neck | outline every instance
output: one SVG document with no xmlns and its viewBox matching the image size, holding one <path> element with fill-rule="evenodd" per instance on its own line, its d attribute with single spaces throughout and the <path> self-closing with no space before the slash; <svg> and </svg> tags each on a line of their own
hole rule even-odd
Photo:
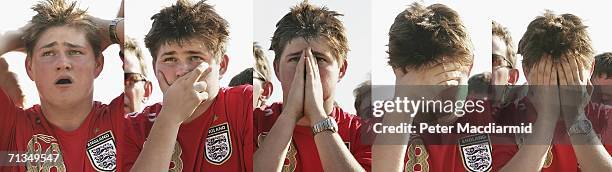
<svg viewBox="0 0 612 172">
<path fill-rule="evenodd" d="M 191 116 L 184 121 L 184 123 L 188 123 L 192 121 L 200 116 L 210 108 L 213 103 L 216 99 L 216 96 L 215 98 L 205 101 L 201 103 L 200 104 L 194 111 Z"/>
<path fill-rule="evenodd" d="M 91 97 L 88 101 L 77 101 L 77 103 L 71 104 L 65 104 L 59 105 L 51 103 L 47 101 L 41 101 L 41 109 L 45 117 L 52 125 L 61 129 L 65 131 L 73 131 L 80 127 L 83 122 L 87 117 L 93 107 L 93 101 Z"/>
</svg>

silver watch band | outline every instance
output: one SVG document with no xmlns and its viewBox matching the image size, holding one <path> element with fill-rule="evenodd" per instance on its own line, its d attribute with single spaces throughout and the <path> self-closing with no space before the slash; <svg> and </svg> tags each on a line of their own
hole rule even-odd
<svg viewBox="0 0 612 172">
<path fill-rule="evenodd" d="M 313 135 L 315 135 L 324 131 L 330 131 L 333 133 L 337 132 L 338 128 L 337 124 L 334 119 L 335 118 L 329 117 L 316 123 L 312 128 Z"/>
</svg>

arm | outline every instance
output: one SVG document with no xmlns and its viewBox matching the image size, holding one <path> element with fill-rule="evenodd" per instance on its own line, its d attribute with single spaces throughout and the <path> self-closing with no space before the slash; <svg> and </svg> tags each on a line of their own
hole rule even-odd
<svg viewBox="0 0 612 172">
<path fill-rule="evenodd" d="M 565 122 L 566 126 L 580 169 L 586 171 L 612 171 L 612 158 L 608 153 L 604 147 L 590 124 L 580 125 L 590 121 L 586 116 L 584 109 L 590 100 L 590 94 L 586 88 L 591 86 L 589 82 L 589 70 L 583 67 L 578 60 L 565 58 L 559 63 L 562 67 L 560 71 L 564 74 L 559 76 L 561 85 L 559 90 L 562 115 Z"/>
<path fill-rule="evenodd" d="M 557 85 L 557 72 L 550 56 L 546 56 L 542 58 L 543 62 L 534 67 L 531 70 L 527 77 L 529 85 L 529 99 L 537 113 L 537 118 L 534 124 L 533 133 L 529 134 L 526 139 L 524 144 L 520 147 L 518 151 L 506 165 L 504 165 L 500 171 L 540 171 L 543 165 L 548 148 L 552 140 L 554 131 L 559 117 L 559 96 L 556 85 Z"/>
<path fill-rule="evenodd" d="M 208 68 L 204 71 L 203 67 L 199 66 L 196 69 L 176 80 L 167 90 L 164 97 L 164 106 L 161 111 L 152 127 L 149 135 L 144 145 L 142 150 L 132 168 L 132 171 L 166 171 L 170 163 L 180 125 L 191 116 L 200 103 L 209 98 L 206 92 L 197 92 L 194 88 L 194 84 L 206 84 L 202 82 L 197 82 L 201 76 L 204 76 L 212 70 Z M 159 83 L 168 83 L 164 81 Z M 161 73 L 159 75 L 164 76 Z"/>
<path fill-rule="evenodd" d="M 0 89 L 4 90 L 6 95 L 10 98 L 17 107 L 23 108 L 24 106 L 25 97 L 18 82 L 17 75 L 9 70 L 8 68 L 8 64 L 4 58 L 0 56 Z"/>
<path fill-rule="evenodd" d="M 0 33 L 0 55 L 13 51 L 23 51 L 24 46 L 25 47 L 24 43 L 21 39 L 21 37 L 26 28 L 28 28 L 30 24 L 27 24 L 27 25 L 18 29 L 4 32 L 5 33 Z"/>
<path fill-rule="evenodd" d="M 365 171 L 348 149 L 344 144 L 343 140 L 337 132 L 323 131 L 315 135 L 314 138 L 324 171 Z M 305 70 L 306 74 L 304 100 L 304 113 L 310 120 L 311 127 L 320 121 L 322 121 L 329 117 L 324 107 L 323 90 L 319 73 L 317 62 L 312 54 L 312 52 L 309 48 L 305 50 Z"/>
<path fill-rule="evenodd" d="M 404 167 L 404 160 L 406 151 L 408 146 L 407 144 L 410 139 L 410 134 L 377 134 L 374 145 L 372 147 L 373 171 L 403 171 Z M 405 122 L 408 124 L 412 123 L 412 118 L 407 114 L 398 113 L 394 112 L 395 113 L 388 113 L 383 116 L 382 125 L 391 126 L 395 126 L 401 123 Z M 403 144 L 392 144 L 394 143 L 405 143 Z"/>
<path fill-rule="evenodd" d="M 287 100 L 284 104 L 283 110 L 278 118 L 268 133 L 268 134 L 254 154 L 254 171 L 281 171 L 289 146 L 295 126 L 299 118 L 303 117 L 304 81 L 303 77 L 304 73 L 304 58 L 300 58 L 288 96 Z"/>
</svg>

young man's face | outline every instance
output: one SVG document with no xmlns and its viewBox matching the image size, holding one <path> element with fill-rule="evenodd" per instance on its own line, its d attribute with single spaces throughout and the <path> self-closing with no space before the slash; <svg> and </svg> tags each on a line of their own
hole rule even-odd
<svg viewBox="0 0 612 172">
<path fill-rule="evenodd" d="M 596 88 L 597 93 L 593 95 L 593 100 L 607 105 L 612 105 L 612 77 L 604 73 L 597 76 L 592 76 L 591 80 L 593 84 Z"/>
<path fill-rule="evenodd" d="M 147 87 L 151 88 L 150 82 L 146 80 L 145 76 L 142 73 L 142 68 L 140 64 L 145 62 L 141 62 L 132 51 L 125 51 L 124 54 L 125 55 L 123 67 L 125 73 L 124 84 L 125 91 L 124 104 L 124 109 L 126 113 L 134 112 L 139 111 L 144 107 L 144 101 L 148 95 L 147 94 Z"/>
<path fill-rule="evenodd" d="M 26 60 L 26 69 L 29 76 L 36 84 L 42 102 L 44 103 L 69 105 L 84 101 L 93 97 L 93 84 L 94 80 L 101 72 L 103 65 L 103 61 L 102 57 L 96 57 L 91 46 L 87 40 L 84 32 L 78 29 L 66 26 L 56 26 L 48 29 L 41 34 L 33 49 L 31 57 Z"/>
<path fill-rule="evenodd" d="M 281 83 L 283 91 L 283 97 L 286 101 L 296 70 L 298 62 L 302 56 L 302 51 L 304 51 L 308 48 L 311 48 L 313 55 L 317 60 L 322 87 L 324 100 L 327 100 L 333 96 L 335 92 L 336 84 L 342 78 L 344 73 L 346 70 L 346 61 L 342 62 L 338 62 L 336 57 L 333 54 L 330 46 L 326 42 L 325 38 L 318 38 L 307 41 L 303 38 L 295 38 L 287 44 L 282 52 L 280 59 L 274 63 L 275 70 L 277 77 Z"/>
<path fill-rule="evenodd" d="M 158 50 L 155 65 L 156 76 L 159 82 L 164 82 L 160 77 L 165 77 L 165 80 L 169 83 L 162 84 L 160 83 L 161 90 L 164 94 L 167 89 L 164 85 L 171 85 L 175 80 L 191 71 L 202 63 L 207 63 L 212 70 L 207 76 L 201 77 L 199 81 L 205 81 L 207 85 L 206 91 L 209 95 L 209 99 L 211 100 L 216 97 L 217 94 L 220 87 L 219 82 L 220 77 L 225 71 L 229 59 L 224 55 L 219 59 L 214 59 L 213 54 L 200 40 L 193 39 L 184 42 L 180 45 L 175 43 L 162 44 Z M 159 74 L 161 72 L 161 76 Z"/>
</svg>

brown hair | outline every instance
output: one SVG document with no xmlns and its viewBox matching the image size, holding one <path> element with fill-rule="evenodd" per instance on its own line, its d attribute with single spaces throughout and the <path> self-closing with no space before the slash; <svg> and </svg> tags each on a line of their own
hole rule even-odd
<svg viewBox="0 0 612 172">
<path fill-rule="evenodd" d="M 141 69 L 141 74 L 145 76 L 146 77 L 147 76 L 146 72 L 147 70 L 147 66 L 143 55 L 142 50 L 138 43 L 137 44 L 136 40 L 128 36 L 124 43 L 124 55 L 126 51 L 127 52 L 132 52 L 136 57 L 138 59 L 139 65 Z"/>
<path fill-rule="evenodd" d="M 595 64 L 592 77 L 593 76 L 595 76 L 596 77 L 602 74 L 606 74 L 610 77 L 612 74 L 612 52 L 607 52 L 605 53 L 600 54 L 596 56 L 595 57 Z"/>
<path fill-rule="evenodd" d="M 507 28 L 498 23 L 494 21 L 492 21 L 492 36 L 497 36 L 501 38 L 504 42 L 506 46 L 506 53 L 505 58 L 512 64 L 508 64 L 513 67 L 511 68 L 516 68 L 516 52 L 515 52 L 513 43 L 511 35 Z"/>
<path fill-rule="evenodd" d="M 91 46 L 96 57 L 99 57 L 101 53 L 100 43 L 101 39 L 98 35 L 98 30 L 94 22 L 87 18 L 87 14 L 85 10 L 81 10 L 76 7 L 76 2 L 67 3 L 63 0 L 45 0 L 33 6 L 32 8 L 37 14 L 31 18 L 31 25 L 24 32 L 22 38 L 24 42 L 28 57 L 31 57 L 36 44 L 40 36 L 48 29 L 52 27 L 63 26 L 67 26 L 78 29 L 84 32 L 87 40 Z"/>
<path fill-rule="evenodd" d="M 201 40 L 208 49 L 212 52 L 215 59 L 220 60 L 222 55 L 225 54 L 225 47 L 229 36 L 228 23 L 216 13 L 212 6 L 208 4 L 203 0 L 193 4 L 186 0 L 178 0 L 177 3 L 169 7 L 164 8 L 150 18 L 153 20 L 152 26 L 145 38 L 145 44 L 153 58 L 153 65 L 157 58 L 157 52 L 163 44 L 175 43 L 180 45 L 192 39 Z"/>
<path fill-rule="evenodd" d="M 568 58 L 578 58 L 578 61 L 582 63 L 583 67 L 589 69 L 593 59 L 593 49 L 591 46 L 591 41 L 586 29 L 588 27 L 582 24 L 582 20 L 578 17 L 572 14 L 555 15 L 552 11 L 547 10 L 543 16 L 539 16 L 529 24 L 527 30 L 519 42 L 518 53 L 523 56 L 523 68 L 530 69 L 546 54 L 552 55 L 553 59 Z"/>
<path fill-rule="evenodd" d="M 409 8 L 398 14 L 389 31 L 389 38 L 388 51 L 389 59 L 388 64 L 394 68 L 402 68 L 404 71 L 407 67 L 417 69 L 439 63 L 451 61 L 466 65 L 471 65 L 473 56 L 472 45 L 467 32 L 457 12 L 442 4 L 435 4 L 425 7 L 418 3 L 413 3 Z M 444 59 L 445 56 L 453 56 L 449 59 Z"/>
<path fill-rule="evenodd" d="M 326 39 L 328 44 L 332 50 L 332 54 L 335 56 L 337 61 L 342 65 L 347 56 L 348 48 L 348 43 L 344 27 L 341 21 L 337 17 L 342 15 L 325 7 L 317 7 L 308 3 L 306 0 L 298 5 L 291 8 L 291 11 L 284 16 L 276 25 L 276 29 L 272 38 L 270 50 L 275 52 L 274 64 L 279 61 L 285 47 L 292 40 L 296 38 L 303 38 L 307 40 L 315 39 L 319 37 Z"/>
<path fill-rule="evenodd" d="M 269 66 L 268 60 L 260 46 L 256 43 L 258 42 L 253 42 L 253 54 L 255 58 L 255 71 L 263 76 L 267 81 L 271 82 L 271 70 Z"/>
<path fill-rule="evenodd" d="M 353 91 L 354 97 L 355 95 L 354 107 L 358 113 L 360 111 L 359 107 L 361 104 L 364 98 L 369 97 L 367 96 L 371 97 L 371 82 L 370 79 L 359 84 Z M 372 115 L 373 114 L 357 114 L 364 119 L 367 119 L 368 117 Z"/>
</svg>

